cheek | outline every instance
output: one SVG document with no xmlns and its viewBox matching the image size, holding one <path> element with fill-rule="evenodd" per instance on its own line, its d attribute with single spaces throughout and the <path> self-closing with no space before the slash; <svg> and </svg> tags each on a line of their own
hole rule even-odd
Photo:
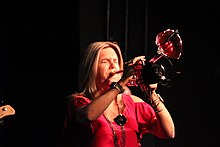
<svg viewBox="0 0 220 147">
<path fill-rule="evenodd" d="M 97 76 L 99 79 L 100 80 L 107 78 L 107 74 L 106 76 L 107 72 L 107 68 L 102 66 L 100 66 L 97 71 Z"/>
<path fill-rule="evenodd" d="M 116 68 L 118 72 L 120 69 L 119 64 Z"/>
</svg>

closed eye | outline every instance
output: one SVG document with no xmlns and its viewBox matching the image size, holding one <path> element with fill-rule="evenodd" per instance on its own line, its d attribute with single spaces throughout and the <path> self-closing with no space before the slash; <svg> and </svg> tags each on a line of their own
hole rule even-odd
<svg viewBox="0 0 220 147">
<path fill-rule="evenodd" d="M 110 62 L 106 59 L 104 59 L 100 61 L 102 62 L 100 63 L 108 63 Z"/>
<path fill-rule="evenodd" d="M 113 61 L 114 63 L 118 63 L 118 59 L 114 59 Z"/>
</svg>

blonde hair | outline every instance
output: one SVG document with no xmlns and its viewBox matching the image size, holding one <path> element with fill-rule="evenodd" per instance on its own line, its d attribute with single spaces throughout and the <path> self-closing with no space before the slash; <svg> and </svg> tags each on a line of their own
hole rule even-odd
<svg viewBox="0 0 220 147">
<path fill-rule="evenodd" d="M 97 91 L 97 88 L 95 80 L 97 75 L 97 71 L 98 61 L 100 53 L 101 50 L 106 48 L 110 47 L 115 50 L 119 60 L 119 64 L 120 70 L 123 69 L 123 59 L 119 45 L 115 42 L 103 41 L 97 41 L 99 42 L 94 42 L 88 45 L 87 49 L 85 52 L 81 63 L 79 77 L 79 89 L 82 95 L 83 94 L 84 94 L 89 97 L 92 98 Z"/>
</svg>

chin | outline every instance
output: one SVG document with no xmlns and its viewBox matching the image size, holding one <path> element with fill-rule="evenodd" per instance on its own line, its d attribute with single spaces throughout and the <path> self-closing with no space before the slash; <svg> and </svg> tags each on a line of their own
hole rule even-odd
<svg viewBox="0 0 220 147">
<path fill-rule="evenodd" d="M 118 80 L 114 79 L 112 80 L 110 80 L 109 83 L 110 84 L 113 82 L 118 82 Z"/>
</svg>

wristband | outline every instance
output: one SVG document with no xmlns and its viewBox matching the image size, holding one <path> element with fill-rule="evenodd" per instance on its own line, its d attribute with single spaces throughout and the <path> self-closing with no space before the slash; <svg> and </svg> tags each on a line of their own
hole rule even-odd
<svg viewBox="0 0 220 147">
<path fill-rule="evenodd" d="M 157 95 L 162 103 L 164 103 L 164 101 L 162 97 L 158 94 Z"/>
<path fill-rule="evenodd" d="M 118 83 L 116 82 L 112 82 L 110 85 L 110 89 L 114 89 L 114 88 L 118 90 L 120 92 L 118 93 L 123 93 L 124 91 L 123 87 Z"/>
</svg>

